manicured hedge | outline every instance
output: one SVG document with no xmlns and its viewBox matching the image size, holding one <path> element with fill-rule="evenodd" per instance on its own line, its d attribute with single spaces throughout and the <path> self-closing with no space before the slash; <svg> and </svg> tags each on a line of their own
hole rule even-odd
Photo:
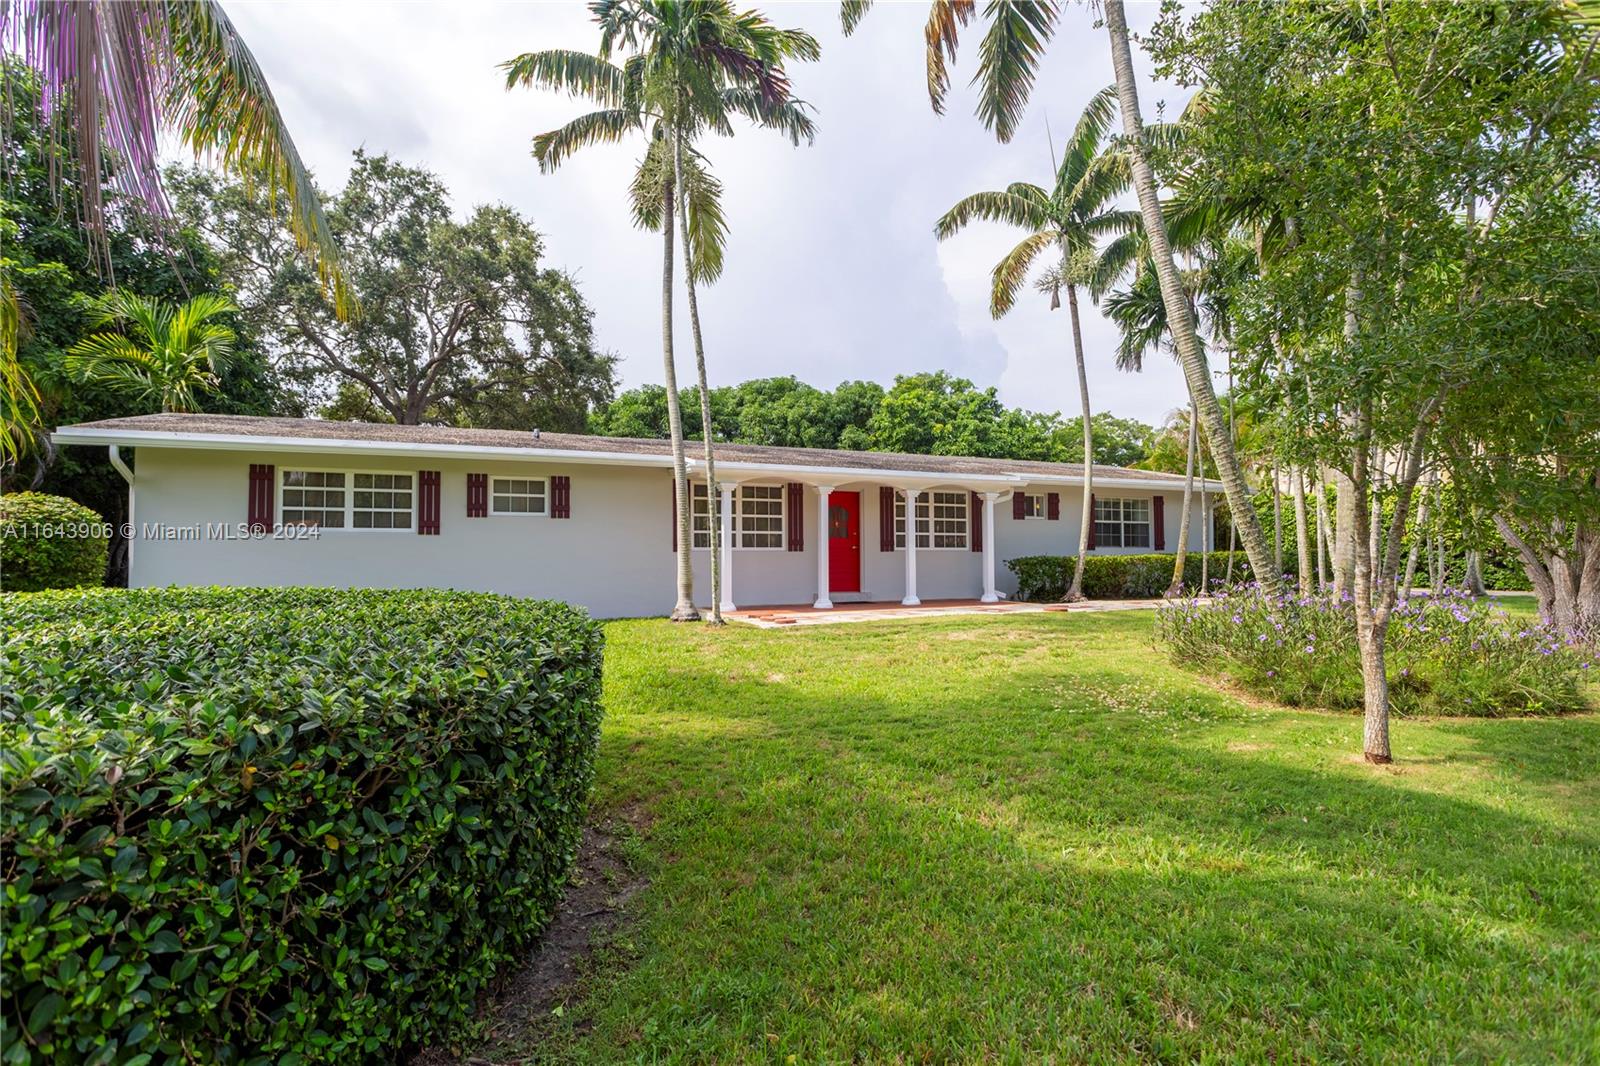
<svg viewBox="0 0 1600 1066">
<path fill-rule="evenodd" d="M 42 493 L 24 492 L 0 496 L 0 590 L 21 592 L 100 585 L 104 583 L 111 529 L 98 513 L 70 499 Z"/>
<path fill-rule="evenodd" d="M 1092 599 L 1146 598 L 1163 596 L 1172 579 L 1174 554 L 1089 555 L 1086 560 L 1083 587 L 1085 595 Z M 1007 560 L 1006 565 L 1019 580 L 1018 599 L 1035 602 L 1060 601 L 1070 583 L 1076 556 L 1025 556 Z M 1188 553 L 1185 567 L 1185 586 L 1192 591 L 1200 589 L 1202 568 L 1201 553 Z M 1208 552 L 1208 579 L 1221 581 L 1227 574 L 1229 551 Z M 1235 582 L 1248 581 L 1252 577 L 1245 552 L 1235 551 L 1232 577 Z M 1294 560 L 1285 558 L 1288 572 L 1294 571 Z"/>
<path fill-rule="evenodd" d="M 582 611 L 564 605 L 467 592 L 169 589 L 0 596 L 5 635 L 0 665 L 0 713 L 5 1004 L 3 1062 L 366 1063 L 392 1060 L 399 1049 L 457 1031 L 495 972 L 531 944 L 551 916 L 578 840 L 600 727 L 602 632 Z"/>
</svg>

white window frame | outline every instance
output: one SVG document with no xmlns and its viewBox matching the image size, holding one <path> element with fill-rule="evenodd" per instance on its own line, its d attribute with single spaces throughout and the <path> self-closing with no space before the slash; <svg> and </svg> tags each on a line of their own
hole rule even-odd
<svg viewBox="0 0 1600 1066">
<path fill-rule="evenodd" d="M 515 519 L 548 518 L 551 510 L 550 479 L 544 476 L 534 475 L 496 475 L 490 474 L 488 484 L 488 514 L 492 517 L 503 517 Z M 499 511 L 495 509 L 495 496 L 500 495 L 514 496 L 519 494 L 507 492 L 497 494 L 495 487 L 496 481 L 514 481 L 539 482 L 542 486 L 543 510 L 538 512 Z"/>
<path fill-rule="evenodd" d="M 1048 516 L 1047 510 L 1048 502 L 1046 493 L 1020 493 L 1025 499 L 1023 520 L 1046 520 Z"/>
<path fill-rule="evenodd" d="M 301 467 L 279 467 L 275 477 L 275 512 L 278 522 L 286 526 L 291 525 L 317 529 L 322 533 L 336 534 L 353 533 L 362 535 L 373 534 L 412 533 L 416 532 L 420 499 L 420 483 L 417 471 L 399 470 Z M 345 476 L 343 513 L 345 524 L 341 527 L 307 526 L 303 523 L 289 523 L 284 521 L 285 508 L 283 499 L 286 475 L 292 472 L 301 473 L 339 474 Z M 411 482 L 411 505 L 409 509 L 407 526 L 383 528 L 354 526 L 355 506 L 355 476 L 361 474 L 408 477 Z M 325 511 L 330 508 L 318 508 Z"/>
<path fill-rule="evenodd" d="M 1154 542 L 1153 503 L 1149 498 L 1127 497 L 1097 497 L 1094 504 L 1095 542 L 1096 549 L 1105 548 L 1128 548 L 1152 551 Z M 1144 534 L 1144 544 L 1128 544 L 1128 532 L 1142 527 Z M 1102 519 L 1101 507 L 1116 504 L 1118 515 L 1116 519 Z M 1129 504 L 1143 507 L 1143 519 L 1128 519 L 1127 514 Z M 1108 543 L 1105 531 L 1109 527 L 1115 527 L 1117 544 Z"/>
<path fill-rule="evenodd" d="M 970 547 L 971 524 L 970 493 L 965 490 L 929 490 L 917 493 L 917 551 L 967 551 Z M 961 523 L 960 544 L 934 545 L 934 496 L 960 496 Z M 895 491 L 895 551 L 904 550 L 906 545 L 905 500 L 903 492 Z M 956 505 L 955 500 L 947 500 L 937 506 L 952 507 Z"/>
<path fill-rule="evenodd" d="M 734 489 L 732 504 L 732 523 L 733 551 L 778 552 L 787 550 L 789 520 L 787 490 L 782 483 L 753 482 L 748 485 L 741 484 Z M 778 516 L 777 543 L 771 546 L 747 546 L 744 539 L 747 534 L 773 534 L 773 530 L 748 530 L 744 528 L 743 491 L 747 487 L 777 489 Z M 711 536 L 710 529 L 711 523 L 720 523 L 720 493 L 712 492 L 704 481 L 691 481 L 691 534 L 693 549 L 699 551 L 709 550 Z M 705 528 L 700 528 L 703 519 Z M 702 500 L 706 505 L 702 510 Z"/>
</svg>

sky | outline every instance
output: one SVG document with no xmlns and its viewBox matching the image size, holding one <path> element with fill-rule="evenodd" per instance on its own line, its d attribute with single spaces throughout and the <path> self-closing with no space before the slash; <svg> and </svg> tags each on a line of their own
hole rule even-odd
<svg viewBox="0 0 1600 1066">
<path fill-rule="evenodd" d="M 723 183 L 730 232 L 724 277 L 699 293 L 711 385 L 790 373 L 822 389 L 859 378 L 890 384 L 896 374 L 942 369 L 998 391 L 1006 405 L 1073 415 L 1080 411 L 1066 308 L 1050 312 L 1047 297 L 1028 291 L 1004 320 L 988 314 L 989 270 L 1023 235 L 999 224 L 980 223 L 944 243 L 932 237 L 933 222 L 962 196 L 1021 180 L 1050 185 L 1048 126 L 1059 143 L 1093 94 L 1113 81 L 1106 35 L 1086 5 L 1066 3 L 1022 126 L 1004 146 L 975 119 L 969 90 L 979 34 L 969 29 L 944 117 L 932 113 L 926 91 L 922 32 L 926 2 L 878 3 L 851 37 L 842 36 L 835 2 L 762 4 L 773 23 L 809 30 L 822 44 L 822 60 L 790 70 L 795 93 L 815 107 L 816 144 L 795 148 L 776 133 L 742 126 L 734 138 L 710 138 L 702 146 Z M 301 153 L 326 188 L 342 186 L 356 147 L 426 167 L 444 178 L 462 214 L 478 203 L 503 202 L 523 212 L 547 236 L 547 264 L 571 272 L 593 309 L 598 344 L 619 354 L 623 387 L 661 382 L 660 236 L 633 228 L 625 187 L 643 150 L 642 140 L 581 151 L 552 174 L 541 174 L 530 154 L 531 138 L 591 109 L 587 102 L 554 93 L 505 89 L 496 65 L 519 53 L 559 47 L 592 50 L 598 39 L 585 7 L 577 3 L 252 2 L 225 5 L 266 73 Z M 1155 424 L 1184 401 L 1182 375 L 1169 357 L 1152 357 L 1141 374 L 1122 374 L 1112 365 L 1117 330 L 1085 300 L 1083 328 L 1093 408 Z M 1148 60 L 1135 49 L 1145 120 L 1181 109 L 1183 90 L 1151 83 Z M 693 381 L 687 324 L 679 295 L 679 381 Z M 1136 35 L 1156 19 L 1156 3 L 1129 3 L 1129 22 Z"/>
</svg>

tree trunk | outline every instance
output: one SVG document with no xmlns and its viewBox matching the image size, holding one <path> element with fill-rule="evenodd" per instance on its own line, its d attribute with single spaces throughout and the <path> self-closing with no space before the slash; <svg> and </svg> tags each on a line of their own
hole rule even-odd
<svg viewBox="0 0 1600 1066">
<path fill-rule="evenodd" d="M 1412 590 L 1419 551 L 1426 534 L 1428 519 L 1428 497 L 1425 492 L 1419 499 L 1417 523 L 1411 543 L 1403 576 L 1399 588 L 1400 599 L 1408 599 Z"/>
<path fill-rule="evenodd" d="M 679 224 L 685 273 L 685 287 L 695 355 L 708 490 L 708 503 L 711 507 L 710 542 L 711 603 L 708 623 L 719 626 L 725 624 L 721 609 L 722 596 L 720 494 L 715 467 L 712 419 L 702 333 L 698 313 L 697 296 L 689 234 L 689 199 L 683 195 L 682 148 L 681 136 L 673 135 L 674 157 L 674 188 L 680 192 Z M 801 516 L 791 516 L 790 521 L 799 521 Z"/>
<path fill-rule="evenodd" d="M 1360 441 L 1355 448 L 1356 453 L 1350 495 L 1352 515 L 1349 522 L 1340 521 L 1341 529 L 1349 531 L 1354 606 L 1364 694 L 1363 755 L 1368 762 L 1384 764 L 1392 761 L 1389 737 L 1389 707 L 1385 657 L 1385 626 L 1380 625 L 1377 617 L 1375 560 L 1371 552 L 1372 540 L 1368 534 L 1373 520 L 1369 503 L 1367 477 L 1370 460 L 1366 444 Z"/>
<path fill-rule="evenodd" d="M 1323 468 L 1321 475 L 1316 482 L 1316 510 L 1318 533 L 1318 575 L 1319 585 L 1323 590 L 1329 587 L 1331 579 L 1331 526 L 1332 522 L 1328 509 L 1326 495 L 1327 479 L 1326 468 Z"/>
<path fill-rule="evenodd" d="M 1106 0 L 1104 9 L 1124 131 L 1130 150 L 1131 168 L 1145 230 L 1167 314 L 1169 331 L 1179 354 L 1190 395 L 1198 407 L 1204 431 L 1245 550 L 1256 573 L 1272 577 L 1262 583 L 1269 591 L 1277 592 L 1282 580 L 1270 575 L 1270 551 L 1258 518 L 1249 504 L 1248 490 L 1211 381 L 1208 365 L 1197 336 L 1193 315 L 1174 261 L 1154 175 L 1145 152 L 1142 123 L 1123 0 Z"/>
<path fill-rule="evenodd" d="M 1166 598 L 1173 598 L 1181 595 L 1183 591 L 1193 496 L 1198 428 L 1193 405 L 1191 401 L 1187 448 L 1185 485 L 1175 558 L 1173 577 L 1165 594 Z"/>
<path fill-rule="evenodd" d="M 1471 548 L 1466 550 L 1466 572 L 1464 578 L 1464 586 L 1472 597 L 1480 599 L 1487 596 L 1487 592 L 1482 575 L 1479 550 Z"/>
<path fill-rule="evenodd" d="M 683 429 L 676 375 L 673 341 L 673 251 L 674 191 L 670 185 L 663 193 L 663 269 L 662 294 L 663 358 L 678 526 L 676 564 L 677 600 L 670 618 L 674 621 L 697 621 L 700 615 L 693 603 L 692 542 L 692 498 L 687 477 Z M 715 509 L 711 511 L 715 525 Z"/>
<path fill-rule="evenodd" d="M 1091 524 L 1094 520 L 1092 504 L 1093 488 L 1093 442 L 1090 401 L 1076 290 L 1076 285 L 1068 284 L 1067 289 L 1070 318 L 1083 421 L 1084 471 L 1079 545 L 1071 582 L 1062 602 L 1075 602 L 1084 599 L 1082 588 Z"/>
<path fill-rule="evenodd" d="M 1296 467 L 1293 473 L 1293 486 L 1298 587 L 1302 597 L 1309 597 L 1314 591 L 1314 575 L 1310 551 L 1308 513 L 1304 472 Z"/>
<path fill-rule="evenodd" d="M 1283 558 L 1282 499 L 1280 480 L 1280 468 L 1275 459 L 1271 468 L 1273 520 L 1273 553 L 1275 573 L 1280 576 L 1284 574 Z"/>
<path fill-rule="evenodd" d="M 1494 522 L 1506 543 L 1517 551 L 1536 594 L 1541 618 L 1567 638 L 1581 640 L 1600 638 L 1600 531 L 1582 525 L 1570 531 L 1559 521 L 1552 523 L 1549 538 L 1558 550 L 1530 545 L 1528 537 L 1503 515 L 1494 515 Z"/>
</svg>

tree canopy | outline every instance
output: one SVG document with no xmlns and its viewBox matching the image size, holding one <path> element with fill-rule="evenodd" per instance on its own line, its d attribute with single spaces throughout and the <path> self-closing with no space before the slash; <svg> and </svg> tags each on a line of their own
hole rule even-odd
<svg viewBox="0 0 1600 1066">
<path fill-rule="evenodd" d="M 710 390 L 714 436 L 720 441 L 777 446 L 889 451 L 913 454 L 967 455 L 1078 463 L 1082 458 L 1081 420 L 1005 407 L 993 388 L 980 389 L 969 380 L 940 371 L 898 376 L 890 390 L 872 382 L 845 382 L 828 392 L 789 376 L 759 379 Z M 665 390 L 655 385 L 623 391 L 615 400 L 598 408 L 590 419 L 589 430 L 600 435 L 667 438 Z M 1141 422 L 1104 413 L 1094 417 L 1096 463 L 1132 467 L 1145 461 L 1157 441 L 1155 429 Z M 693 439 L 703 439 L 698 412 L 686 406 L 685 433 Z"/>
<path fill-rule="evenodd" d="M 495 428 L 581 429 L 591 406 L 613 397 L 615 356 L 595 347 L 591 310 L 570 275 L 544 264 L 544 239 L 528 220 L 504 204 L 477 205 L 463 220 L 453 216 L 448 191 L 436 175 L 385 156 L 359 152 L 344 189 L 324 199 L 349 286 L 364 309 L 358 318 L 342 320 L 282 226 L 282 207 L 235 182 L 201 171 L 176 172 L 169 181 L 178 216 L 212 246 L 245 317 L 275 364 L 300 392 L 307 406 L 413 424 L 427 422 Z"/>
</svg>

